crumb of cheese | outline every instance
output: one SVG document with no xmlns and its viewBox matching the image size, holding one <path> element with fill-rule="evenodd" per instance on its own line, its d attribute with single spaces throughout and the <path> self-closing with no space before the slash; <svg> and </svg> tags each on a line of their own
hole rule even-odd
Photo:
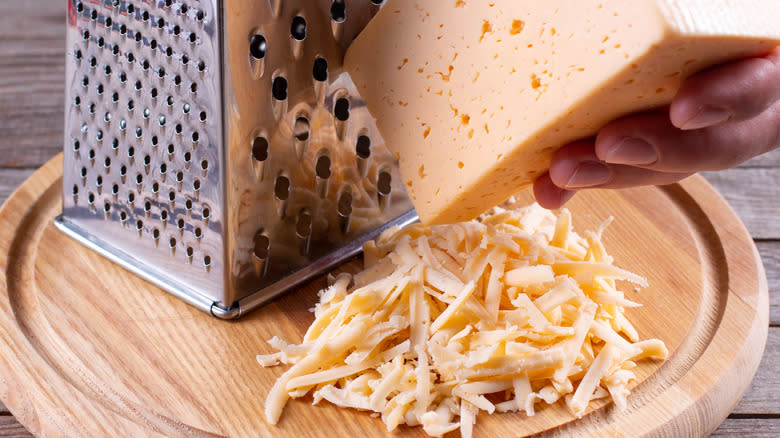
<svg viewBox="0 0 780 438">
<path fill-rule="evenodd" d="M 655 339 L 639 341 L 637 332 L 623 314 L 623 308 L 638 306 L 615 287 L 618 279 L 645 286 L 646 279 L 614 266 L 600 239 L 604 228 L 579 235 L 572 230 L 570 213 L 564 209 L 557 217 L 537 205 L 519 209 L 496 209 L 475 221 L 442 226 L 413 225 L 403 229 L 391 229 L 364 247 L 364 270 L 354 276 L 339 274 L 321 294 L 314 311 L 315 318 L 300 344 L 291 346 L 275 337 L 268 342 L 278 352 L 257 356 L 261 366 L 292 364 L 269 391 L 265 409 L 267 421 L 276 424 L 288 399 L 311 394 L 315 404 L 322 401 L 378 414 L 390 432 L 400 424 L 422 427 L 430 436 L 441 436 L 456 429 L 469 438 L 478 412 L 523 412 L 531 416 L 537 404 L 563 401 L 575 417 L 583 416 L 591 400 L 610 397 L 619 409 L 625 408 L 635 361 L 648 358 L 665 359 L 668 353 L 662 341 Z"/>
</svg>

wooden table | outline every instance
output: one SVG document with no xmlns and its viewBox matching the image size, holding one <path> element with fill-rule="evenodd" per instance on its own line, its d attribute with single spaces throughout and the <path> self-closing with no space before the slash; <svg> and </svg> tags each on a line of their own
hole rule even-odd
<svg viewBox="0 0 780 438">
<path fill-rule="evenodd" d="M 65 72 L 64 11 L 65 2 L 61 0 L 38 0 L 24 2 L 0 1 L 0 201 L 4 201 L 10 193 L 40 166 L 62 149 L 64 77 Z M 772 153 L 752 160 L 737 168 L 704 175 L 722 193 L 740 215 L 750 231 L 762 256 L 768 279 L 770 294 L 770 326 L 766 350 L 757 374 L 749 390 L 728 418 L 712 436 L 717 437 L 780 437 L 780 148 Z M 0 403 L 0 437 L 22 437 L 31 436 L 7 408 Z"/>
</svg>

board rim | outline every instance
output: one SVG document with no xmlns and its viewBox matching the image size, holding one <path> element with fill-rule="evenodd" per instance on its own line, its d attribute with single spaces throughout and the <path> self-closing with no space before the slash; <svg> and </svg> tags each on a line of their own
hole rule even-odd
<svg viewBox="0 0 780 438">
<path fill-rule="evenodd" d="M 715 236 L 706 236 L 728 244 L 721 245 L 727 269 L 728 296 L 714 333 L 694 364 L 677 380 L 658 394 L 661 403 L 666 400 L 684 401 L 683 407 L 665 417 L 660 416 L 646 425 L 646 436 L 689 436 L 710 434 L 724 420 L 741 398 L 752 380 L 762 356 L 768 332 L 768 286 L 760 256 L 745 226 L 728 204 L 703 177 L 696 175 L 678 183 L 659 188 L 673 200 L 685 195 L 708 219 Z M 0 278 L 0 309 L 4 310 L 0 322 L 0 332 L 7 351 L 0 356 L 0 398 L 19 422 L 34 435 L 66 435 L 96 427 L 101 424 L 81 424 L 83 418 L 59 418 L 45 409 L 57 408 L 55 402 L 47 403 L 39 399 L 42 388 L 21 387 L 18 382 L 31 379 L 32 374 L 42 373 L 59 381 L 48 386 L 67 392 L 81 393 L 68 379 L 54 372 L 53 366 L 40 356 L 22 331 L 14 323 L 13 307 L 9 303 L 9 256 L 14 245 L 17 229 L 28 220 L 27 213 L 60 180 L 62 167 L 62 154 L 58 154 L 38 170 L 13 192 L 0 209 L 0 219 L 13 225 L 0 228 Z M 637 429 L 633 420 L 642 415 L 648 404 L 644 403 L 624 414 L 617 415 L 610 409 L 599 409 L 586 416 L 603 427 L 591 430 L 573 430 L 583 422 L 575 420 L 542 434 L 547 435 L 572 433 L 583 436 Z M 718 355 L 724 343 L 733 344 L 735 334 L 743 348 L 735 352 L 731 360 L 719 369 L 700 398 L 685 399 L 685 386 L 700 378 L 697 367 L 711 355 Z M 167 432 L 152 425 L 148 428 L 86 395 L 80 402 L 93 413 L 120 418 L 119 424 L 124 424 L 138 432 L 155 434 Z M 750 320 L 747 326 L 721 326 L 720 322 L 732 320 L 739 311 L 749 312 Z M 737 265 L 751 269 L 752 273 L 732 272 Z M 751 260 L 738 260 L 745 251 L 753 255 Z M 74 425 L 70 431 L 61 429 L 63 424 Z M 729 408 L 711 409 L 712 406 L 725 406 Z M 738 314 L 744 324 L 744 314 Z M 69 394 L 56 394 L 63 398 Z M 9 356 L 8 349 L 15 353 Z"/>
</svg>

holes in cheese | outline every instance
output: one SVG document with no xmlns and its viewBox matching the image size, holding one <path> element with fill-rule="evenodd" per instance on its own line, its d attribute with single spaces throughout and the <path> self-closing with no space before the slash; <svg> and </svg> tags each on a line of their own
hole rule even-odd
<svg viewBox="0 0 780 438">
<path fill-rule="evenodd" d="M 478 221 L 433 227 L 417 225 L 389 230 L 365 246 L 364 270 L 354 276 L 340 273 L 320 295 L 314 310 L 315 319 L 299 345 L 290 345 L 274 337 L 268 343 L 277 352 L 257 356 L 261 366 L 292 364 L 268 394 L 265 413 L 269 422 L 276 423 L 288 398 L 311 394 L 315 403 L 325 400 L 335 405 L 378 413 L 389 432 L 400 424 L 419 425 L 431 436 L 440 436 L 458 428 L 464 437 L 470 437 L 479 412 L 523 412 L 530 417 L 539 403 L 551 404 L 563 400 L 574 416 L 583 416 L 591 400 L 608 397 L 624 409 L 636 361 L 648 358 L 664 359 L 668 353 L 662 341 L 655 339 L 639 341 L 637 332 L 623 314 L 623 306 L 636 306 L 616 287 L 615 278 L 645 284 L 644 278 L 613 266 L 601 242 L 602 228 L 583 237 L 572 231 L 570 214 L 564 209 L 557 217 L 535 205 L 520 209 L 496 209 Z"/>
</svg>

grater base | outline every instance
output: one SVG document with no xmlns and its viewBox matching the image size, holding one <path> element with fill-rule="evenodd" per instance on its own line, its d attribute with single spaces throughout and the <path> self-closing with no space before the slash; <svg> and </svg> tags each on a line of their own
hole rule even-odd
<svg viewBox="0 0 780 438">
<path fill-rule="evenodd" d="M 56 228 L 74 240 L 134 274 L 141 277 L 185 302 L 219 319 L 228 320 L 235 319 L 288 291 L 293 287 L 301 284 L 352 259 L 361 253 L 363 244 L 378 237 L 383 231 L 396 226 L 403 227 L 418 221 L 418 216 L 413 209 L 404 214 L 358 237 L 336 250 L 329 253 L 308 265 L 253 293 L 227 306 L 223 303 L 215 301 L 198 293 L 164 272 L 151 270 L 149 266 L 141 262 L 130 254 L 115 248 L 109 249 L 108 245 L 97 236 L 70 221 L 60 213 L 54 220 Z"/>
</svg>

